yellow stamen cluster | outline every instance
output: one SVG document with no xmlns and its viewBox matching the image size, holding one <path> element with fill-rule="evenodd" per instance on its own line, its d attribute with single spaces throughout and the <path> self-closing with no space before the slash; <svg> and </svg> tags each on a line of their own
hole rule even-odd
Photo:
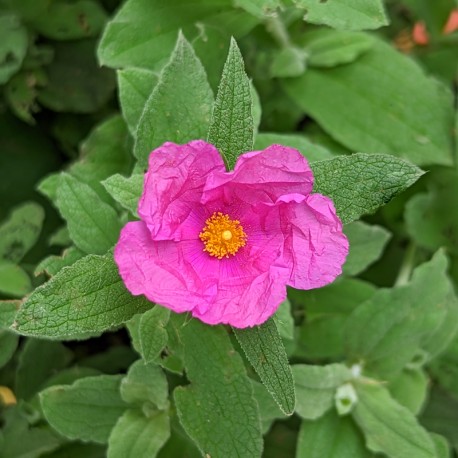
<svg viewBox="0 0 458 458">
<path fill-rule="evenodd" d="M 218 212 L 214 212 L 212 216 L 206 220 L 205 225 L 199 236 L 205 245 L 203 250 L 209 253 L 209 255 L 222 259 L 224 257 L 229 258 L 229 254 L 235 255 L 240 248 L 246 245 L 247 237 L 239 221 L 230 219 L 229 215 Z"/>
</svg>

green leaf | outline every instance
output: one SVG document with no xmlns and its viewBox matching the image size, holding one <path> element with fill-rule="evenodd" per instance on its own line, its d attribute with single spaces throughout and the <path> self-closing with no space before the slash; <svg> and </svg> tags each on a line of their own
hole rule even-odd
<svg viewBox="0 0 458 458">
<path fill-rule="evenodd" d="M 86 139 L 81 143 L 79 159 L 71 165 L 67 171 L 71 175 L 88 184 L 104 198 L 105 189 L 99 182 L 117 173 L 129 173 L 133 161 L 128 143 L 129 135 L 126 124 L 121 116 L 117 115 L 108 118 L 100 123 L 91 131 Z"/>
<path fill-rule="evenodd" d="M 144 109 L 145 104 L 157 83 L 159 78 L 157 74 L 149 70 L 137 68 L 127 68 L 122 70 L 117 70 L 117 75 L 119 91 L 119 98 L 123 115 L 124 118 L 132 135 L 135 135 L 140 118 Z"/>
<path fill-rule="evenodd" d="M 146 311 L 151 307 L 151 303 L 142 297 L 133 297 L 125 287 L 118 273 L 116 265 L 111 254 L 103 256 L 89 255 L 76 262 L 71 266 L 63 269 L 50 280 L 35 290 L 22 305 L 17 314 L 15 324 L 11 327 L 21 334 L 57 339 L 69 339 L 88 334 L 96 334 L 128 321 L 133 315 Z"/>
<path fill-rule="evenodd" d="M 309 162 L 321 161 L 333 158 L 334 156 L 331 152 L 322 146 L 314 143 L 304 136 L 303 135 L 293 134 L 265 133 L 259 133 L 256 137 L 254 146 L 255 150 L 262 150 L 273 144 L 279 144 L 297 149 Z"/>
<path fill-rule="evenodd" d="M 372 154 L 383 153 L 391 154 L 411 161 L 419 165 L 430 164 L 450 165 L 452 161 L 451 133 L 453 126 L 453 114 L 451 96 L 449 92 L 435 81 L 426 76 L 421 68 L 409 58 L 400 54 L 389 45 L 374 38 L 373 48 L 351 64 L 322 70 L 311 68 L 301 77 L 282 81 L 283 87 L 292 100 L 319 123 L 330 135 L 350 149 Z M 335 3 L 330 1 L 326 5 Z"/>
<path fill-rule="evenodd" d="M 78 380 L 71 385 L 61 385 L 53 386 L 40 393 L 40 400 L 44 415 L 49 424 L 61 434 L 70 439 L 76 439 L 101 443 L 106 443 L 114 426 L 127 407 L 120 396 L 119 389 L 122 375 L 101 375 L 93 377 L 88 377 Z"/>
<path fill-rule="evenodd" d="M 338 416 L 333 410 L 316 421 L 302 421 L 298 437 L 296 458 L 369 458 L 374 455 L 366 449 L 364 443 L 364 439 L 352 420 L 349 416 Z"/>
<path fill-rule="evenodd" d="M 196 55 L 193 49 L 184 36 L 180 32 L 175 49 L 168 64 L 164 68 L 157 84 L 146 102 L 143 112 L 138 123 L 134 153 L 139 161 L 140 166 L 145 166 L 150 152 L 167 141 L 172 141 L 176 143 L 185 143 L 193 139 L 205 138 L 208 127 L 213 99 L 213 94 L 206 77 L 205 70 Z"/>
<path fill-rule="evenodd" d="M 422 408 L 427 396 L 429 380 L 424 371 L 417 369 L 412 370 L 403 370 L 389 385 L 389 390 L 394 399 L 402 405 L 408 408 L 413 414 L 418 415 Z"/>
<path fill-rule="evenodd" d="M 19 336 L 7 330 L 0 329 L 0 368 L 7 364 L 15 352 L 19 342 Z"/>
<path fill-rule="evenodd" d="M 27 273 L 19 266 L 12 262 L 0 259 L 0 294 L 4 294 L 8 296 L 21 297 L 28 293 L 32 288 L 30 279 Z"/>
<path fill-rule="evenodd" d="M 115 210 L 110 206 L 102 201 L 98 195 L 89 185 L 66 173 L 62 173 L 59 184 L 56 203 L 62 216 L 67 222 L 70 235 L 76 246 L 83 251 L 87 253 L 103 254 L 113 247 L 119 236 L 121 225 Z"/>
<path fill-rule="evenodd" d="M 421 246 L 433 250 L 435 250 L 443 246 L 453 253 L 458 255 L 458 211 L 456 211 L 458 204 L 458 174 L 452 170 L 441 170 L 432 172 L 428 179 L 429 191 L 426 195 L 425 193 L 417 194 L 407 203 L 405 211 L 405 218 L 407 230 L 412 239 Z"/>
<path fill-rule="evenodd" d="M 95 57 L 95 40 L 90 39 L 86 40 L 75 40 L 53 44 L 55 53 L 53 62 L 47 68 L 48 83 L 46 87 L 39 90 L 38 100 L 41 104 L 54 111 L 60 112 L 83 113 L 91 113 L 101 109 L 113 94 L 116 85 L 114 72 L 106 68 L 100 68 Z"/>
<path fill-rule="evenodd" d="M 109 194 L 124 208 L 136 216 L 137 212 L 138 203 L 143 190 L 144 174 L 134 174 L 127 178 L 119 174 L 116 174 L 101 182 Z"/>
<path fill-rule="evenodd" d="M 307 358 L 314 358 L 318 359 L 327 358 L 337 359 L 342 357 L 344 352 L 344 333 L 345 321 L 355 308 L 373 295 L 376 290 L 374 286 L 361 280 L 345 278 L 323 288 L 305 291 L 290 290 L 288 294 L 292 303 L 298 308 L 306 310 L 306 320 L 299 329 L 298 355 L 302 355 Z"/>
<path fill-rule="evenodd" d="M 253 146 L 254 128 L 252 110 L 252 101 L 249 80 L 245 72 L 243 58 L 236 42 L 232 38 L 227 60 L 225 64 L 214 107 L 207 140 L 218 149 L 224 158 L 229 169 L 233 168 L 237 159 L 242 153 L 251 151 Z"/>
<path fill-rule="evenodd" d="M 345 0 L 333 0 L 328 2 L 319 0 L 293 0 L 297 6 L 306 10 L 304 20 L 316 24 L 323 24 L 337 29 L 352 30 L 376 29 L 380 27 L 388 25 L 388 19 L 385 13 L 382 0 L 353 0 L 349 2 Z"/>
<path fill-rule="evenodd" d="M 2 413 L 4 424 L 2 429 L 4 440 L 0 442 L 2 455 L 2 458 L 39 458 L 59 447 L 61 440 L 48 426 L 38 426 L 34 427 L 28 423 L 26 408 L 22 405 L 18 405 L 4 410 Z"/>
<path fill-rule="evenodd" d="M 327 29 L 320 29 L 306 34 L 301 40 L 308 55 L 307 63 L 311 66 L 316 67 L 332 67 L 352 62 L 370 49 L 374 42 L 373 38 L 369 35 L 364 33 L 345 31 L 338 31 Z"/>
<path fill-rule="evenodd" d="M 403 160 L 386 155 L 373 155 L 359 153 L 349 156 L 341 156 L 325 161 L 316 162 L 311 165 L 315 178 L 314 191 L 328 196 L 333 200 L 338 214 L 344 224 L 350 223 L 365 214 L 372 213 L 380 207 L 388 202 L 415 182 L 423 173 L 419 168 Z"/>
<path fill-rule="evenodd" d="M 426 431 L 419 424 L 414 416 L 410 411 L 393 400 L 386 389 L 380 385 L 359 383 L 355 385 L 358 396 L 358 402 L 353 412 L 353 417 L 365 435 L 368 448 L 375 452 L 381 452 L 393 458 L 404 458 L 408 457 L 423 458 L 436 458 L 434 443 Z"/>
<path fill-rule="evenodd" d="M 17 311 L 20 306 L 21 302 L 18 300 L 0 300 L 0 329 L 10 327 L 14 321 L 15 316 Z"/>
<path fill-rule="evenodd" d="M 78 260 L 85 256 L 85 253 L 75 247 L 71 247 L 65 250 L 64 250 L 61 256 L 52 255 L 46 258 L 39 263 L 36 268 L 34 272 L 35 275 L 40 275 L 41 273 L 45 273 L 50 276 L 54 276 L 63 268 L 74 264 Z"/>
<path fill-rule="evenodd" d="M 106 458 L 106 449 L 103 445 L 87 443 L 89 444 L 78 442 L 69 442 L 53 452 L 48 454 L 46 454 L 46 458 L 80 458 L 84 456 L 84 458 Z"/>
<path fill-rule="evenodd" d="M 145 362 L 150 362 L 156 360 L 166 345 L 168 340 L 168 335 L 165 326 L 166 326 L 170 316 L 170 310 L 161 306 L 157 306 L 152 309 L 147 311 L 141 316 L 138 328 L 141 355 Z"/>
<path fill-rule="evenodd" d="M 344 231 L 349 241 L 350 251 L 343 267 L 343 271 L 344 275 L 355 276 L 364 271 L 370 265 L 379 259 L 382 254 L 386 244 L 391 239 L 391 234 L 384 227 L 375 225 L 369 225 L 361 221 L 356 221 L 344 227 Z"/>
<path fill-rule="evenodd" d="M 289 46 L 277 51 L 273 55 L 270 70 L 270 75 L 274 78 L 284 78 L 301 76 L 306 71 L 306 63 L 308 63 L 307 54 L 304 50 L 295 46 Z"/>
<path fill-rule="evenodd" d="M 432 390 L 428 397 L 428 402 L 421 416 L 421 423 L 429 430 L 445 436 L 456 449 L 458 448 L 458 432 L 456 427 L 458 420 L 458 398 L 452 396 L 437 387 Z"/>
<path fill-rule="evenodd" d="M 42 387 L 45 382 L 56 372 L 67 366 L 71 360 L 73 356 L 70 350 L 60 343 L 45 340 L 33 339 L 28 339 L 25 344 L 20 354 L 16 377 L 16 384 L 15 391 L 20 398 L 27 400 L 31 399 Z"/>
<path fill-rule="evenodd" d="M 251 383 L 239 354 L 233 348 L 224 328 L 207 326 L 196 320 L 192 320 L 182 325 L 180 333 L 184 348 L 186 372 L 191 385 L 174 389 L 174 396 L 179 418 L 185 430 L 198 446 L 202 453 L 217 457 L 260 457 L 262 452 L 262 440 L 258 408 L 253 396 Z"/>
<path fill-rule="evenodd" d="M 27 51 L 28 41 L 28 36 L 26 28 L 22 26 L 18 17 L 13 14 L 1 11 L 0 14 L 0 85 L 6 83 L 20 68 Z"/>
<path fill-rule="evenodd" d="M 260 383 L 252 380 L 253 393 L 259 408 L 260 418 L 261 416 L 262 433 L 265 434 L 268 432 L 273 422 L 277 419 L 286 419 L 285 414 L 281 410 L 265 387 Z"/>
<path fill-rule="evenodd" d="M 349 368 L 342 364 L 332 364 L 324 366 L 301 365 L 292 365 L 292 371 L 294 378 L 297 402 L 296 411 L 302 418 L 311 420 L 319 418 L 334 406 L 334 399 L 337 388 L 352 379 L 352 374 Z"/>
<path fill-rule="evenodd" d="M 166 442 L 170 436 L 169 416 L 164 412 L 160 412 L 150 417 L 147 417 L 137 410 L 129 409 L 120 417 L 113 429 L 108 441 L 108 447 L 107 458 L 154 458 Z"/>
<path fill-rule="evenodd" d="M 453 287 L 446 276 L 447 260 L 443 252 L 439 251 L 430 261 L 415 269 L 411 282 L 405 286 L 388 289 L 380 289 L 367 301 L 358 307 L 347 320 L 345 345 L 348 357 L 356 361 L 363 361 L 366 369 L 385 379 L 394 378 L 408 363 L 415 363 L 415 359 L 420 358 L 421 363 L 425 358 L 428 342 L 448 317 L 447 300 Z M 451 337 L 445 334 L 444 338 L 449 342 Z M 457 308 L 456 302 L 450 305 Z"/>
<path fill-rule="evenodd" d="M 234 0 L 234 5 L 245 10 L 254 16 L 261 18 L 268 16 L 272 16 L 276 14 L 277 8 L 281 8 L 282 4 L 281 0 Z"/>
<path fill-rule="evenodd" d="M 451 451 L 450 446 L 446 438 L 438 434 L 434 433 L 429 433 L 434 443 L 436 452 L 437 458 L 450 458 L 451 454 Z"/>
<path fill-rule="evenodd" d="M 455 396 L 458 400 L 458 337 L 455 338 L 444 352 L 437 358 L 429 363 L 428 369 L 434 379 L 438 381 L 441 387 L 445 389 Z"/>
<path fill-rule="evenodd" d="M 118 68 L 123 67 L 134 67 L 158 70 L 168 58 L 174 47 L 178 31 L 181 30 L 191 41 L 208 30 L 222 29 L 235 36 L 241 36 L 248 32 L 259 20 L 241 10 L 233 9 L 232 0 L 196 0 L 191 3 L 187 0 L 176 0 L 172 3 L 161 0 L 127 0 L 117 14 L 108 24 L 103 34 L 98 51 L 99 59 L 102 65 Z"/>
<path fill-rule="evenodd" d="M 131 405 L 137 405 L 141 407 L 150 402 L 160 410 L 165 410 L 168 406 L 168 387 L 167 380 L 164 373 L 160 367 L 152 363 L 148 364 L 141 360 L 134 363 L 129 369 L 127 376 L 121 381 L 120 391 L 122 399 L 127 403 Z"/>
<path fill-rule="evenodd" d="M 270 319 L 261 325 L 251 328 L 239 329 L 233 328 L 234 333 L 245 354 L 258 375 L 261 381 L 277 403 L 282 411 L 287 415 L 291 415 L 294 411 L 296 402 L 294 384 L 291 370 L 281 337 L 273 319 Z"/>
<path fill-rule="evenodd" d="M 294 319 L 291 313 L 291 302 L 287 299 L 282 303 L 281 303 L 274 315 L 274 320 L 279 333 L 282 338 L 288 340 L 294 340 Z"/>
<path fill-rule="evenodd" d="M 50 3 L 46 11 L 44 11 L 29 19 L 32 27 L 42 35 L 55 40 L 73 40 L 88 37 L 97 36 L 101 31 L 105 23 L 107 16 L 103 9 L 97 2 L 89 0 L 77 0 L 79 1 L 64 3 L 65 2 Z"/>
<path fill-rule="evenodd" d="M 4 221 L 0 227 L 0 258 L 6 259 L 16 263 L 20 262 L 27 253 L 35 244 L 40 234 L 44 217 L 44 212 L 41 206 L 33 202 L 28 202 L 14 208 L 6 221 Z"/>
</svg>

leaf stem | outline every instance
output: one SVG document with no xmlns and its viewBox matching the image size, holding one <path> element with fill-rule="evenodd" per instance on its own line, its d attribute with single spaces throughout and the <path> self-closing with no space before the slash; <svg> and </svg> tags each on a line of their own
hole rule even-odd
<svg viewBox="0 0 458 458">
<path fill-rule="evenodd" d="M 289 47 L 291 44 L 289 35 L 287 30 L 282 20 L 277 16 L 273 16 L 266 19 L 265 23 L 266 29 L 272 36 L 279 45 L 283 48 Z"/>
<path fill-rule="evenodd" d="M 397 277 L 393 286 L 397 287 L 406 285 L 409 281 L 414 267 L 414 263 L 416 252 L 417 247 L 415 243 L 411 242 L 408 246 L 405 252 L 404 258 L 402 263 Z"/>
</svg>

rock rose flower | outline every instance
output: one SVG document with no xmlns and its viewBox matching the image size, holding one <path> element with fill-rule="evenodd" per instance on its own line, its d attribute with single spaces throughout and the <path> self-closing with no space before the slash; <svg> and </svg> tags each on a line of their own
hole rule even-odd
<svg viewBox="0 0 458 458">
<path fill-rule="evenodd" d="M 329 198 L 319 194 L 312 194 L 313 174 L 305 158 L 295 149 L 274 144 L 263 151 L 248 152 L 240 156 L 233 171 L 227 172 L 223 160 L 215 147 L 200 139 L 184 145 L 166 143 L 151 153 L 138 210 L 141 221 L 128 222 L 122 230 L 114 255 L 123 281 L 133 295 L 144 295 L 150 300 L 177 312 L 191 312 L 193 316 L 208 324 L 223 323 L 242 328 L 261 324 L 272 316 L 286 296 L 286 285 L 301 289 L 318 288 L 332 282 L 340 273 L 348 251 L 348 242 L 342 231 L 342 225 Z"/>
</svg>

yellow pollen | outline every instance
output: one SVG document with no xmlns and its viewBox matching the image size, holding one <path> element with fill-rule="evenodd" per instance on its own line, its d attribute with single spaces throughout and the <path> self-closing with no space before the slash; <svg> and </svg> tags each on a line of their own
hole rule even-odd
<svg viewBox="0 0 458 458">
<path fill-rule="evenodd" d="M 234 256 L 240 248 L 246 245 L 247 237 L 239 221 L 230 219 L 229 215 L 218 212 L 214 212 L 212 216 L 206 220 L 205 225 L 199 237 L 204 243 L 204 250 L 211 256 L 221 259 L 224 257 L 229 258 L 229 254 Z"/>
</svg>

